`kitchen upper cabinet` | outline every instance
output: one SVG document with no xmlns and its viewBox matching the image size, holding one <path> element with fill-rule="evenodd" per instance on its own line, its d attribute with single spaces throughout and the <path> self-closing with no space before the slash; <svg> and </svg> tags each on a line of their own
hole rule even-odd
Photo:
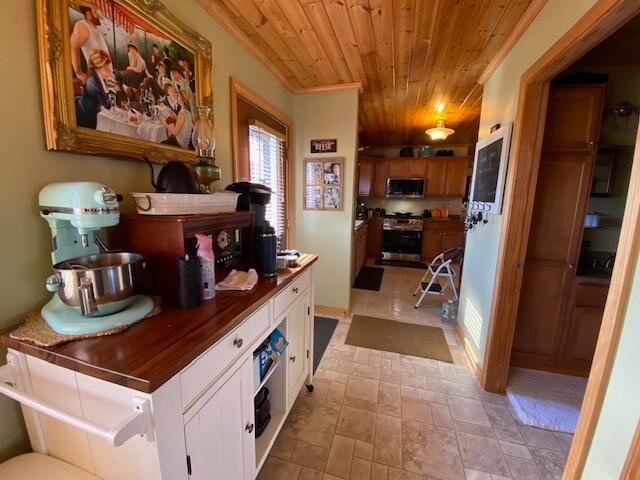
<svg viewBox="0 0 640 480">
<path fill-rule="evenodd" d="M 424 178 L 426 174 L 426 162 L 424 158 L 414 158 L 407 161 L 407 172 L 409 178 Z"/>
<path fill-rule="evenodd" d="M 369 196 L 371 193 L 374 175 L 374 165 L 373 160 L 367 159 L 360 159 L 358 165 L 358 196 Z"/>
<path fill-rule="evenodd" d="M 187 464 L 190 471 L 189 480 L 212 480 L 218 478 L 249 480 L 255 478 L 254 427 L 253 412 L 249 400 L 253 399 L 252 384 L 252 363 L 247 359 L 242 365 L 211 397 L 185 425 L 185 436 L 187 452 Z"/>
<path fill-rule="evenodd" d="M 369 218 L 367 241 L 367 256 L 371 258 L 378 258 L 381 254 L 382 246 L 383 224 L 383 219 L 378 217 Z"/>
<path fill-rule="evenodd" d="M 445 196 L 446 182 L 446 164 L 443 157 L 437 158 L 435 157 L 426 159 L 426 196 L 436 196 L 438 197 Z"/>
<path fill-rule="evenodd" d="M 465 193 L 468 170 L 469 160 L 466 156 L 461 158 L 454 158 L 446 161 L 446 173 L 445 196 L 458 197 L 463 197 Z"/>
<path fill-rule="evenodd" d="M 373 182 L 371 190 L 371 195 L 383 196 L 386 195 L 387 181 L 389 177 L 389 161 L 379 159 L 374 162 L 374 169 Z"/>
<path fill-rule="evenodd" d="M 388 160 L 388 178 L 408 178 L 408 163 L 406 159 L 394 159 L 392 160 Z"/>
</svg>

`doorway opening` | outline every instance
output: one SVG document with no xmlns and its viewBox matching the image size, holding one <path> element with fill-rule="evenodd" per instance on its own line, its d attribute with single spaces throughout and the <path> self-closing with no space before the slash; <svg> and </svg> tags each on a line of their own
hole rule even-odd
<svg viewBox="0 0 640 480">
<path fill-rule="evenodd" d="M 506 387 L 521 297 L 524 290 L 523 273 L 528 251 L 530 229 L 535 227 L 534 207 L 539 170 L 545 153 L 544 144 L 548 99 L 553 95 L 551 81 L 623 26 L 640 12 L 640 5 L 625 2 L 600 0 L 523 75 L 508 176 L 503 226 L 490 324 L 481 378 L 483 387 L 488 391 L 504 392 Z M 637 147 L 630 177 L 630 189 L 621 225 L 615 265 L 612 275 L 583 404 L 564 472 L 564 478 L 579 478 L 582 472 L 603 400 L 623 322 L 636 263 L 640 241 L 639 225 L 640 200 L 637 186 L 640 182 L 640 168 L 639 153 Z M 549 284 L 547 291 L 558 285 Z M 581 240 L 578 244 L 577 259 L 581 245 Z"/>
</svg>

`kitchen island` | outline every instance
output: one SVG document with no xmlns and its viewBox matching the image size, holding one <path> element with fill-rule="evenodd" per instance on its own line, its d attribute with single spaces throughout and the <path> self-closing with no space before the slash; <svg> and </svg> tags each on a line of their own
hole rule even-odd
<svg viewBox="0 0 640 480">
<path fill-rule="evenodd" d="M 106 479 L 253 479 L 259 470 L 302 386 L 312 389 L 313 341 L 313 265 L 318 258 L 314 255 L 302 255 L 298 267 L 283 270 L 273 279 L 261 279 L 252 292 L 219 291 L 215 298 L 194 309 L 182 310 L 170 304 L 162 304 L 162 313 L 141 321 L 119 334 L 72 342 L 47 349 L 5 335 L 2 340 L 9 350 L 8 361 L 13 374 L 11 381 L 16 389 L 36 402 L 61 413 L 56 418 L 72 415 L 81 422 L 73 426 L 23 406 L 23 412 L 34 450 L 55 456 Z M 268 377 L 256 383 L 253 353 L 277 327 L 290 343 Z M 269 387 L 272 420 L 257 439 L 254 420 L 254 397 L 263 386 Z M 123 428 L 123 421 L 141 412 L 131 427 Z M 122 431 L 119 435 L 102 434 L 105 430 Z"/>
</svg>

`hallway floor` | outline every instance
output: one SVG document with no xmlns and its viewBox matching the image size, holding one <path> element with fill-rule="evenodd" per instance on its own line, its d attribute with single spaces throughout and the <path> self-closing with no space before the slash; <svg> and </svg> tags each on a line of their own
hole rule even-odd
<svg viewBox="0 0 640 480">
<path fill-rule="evenodd" d="M 344 343 L 351 318 L 341 318 L 314 378 L 314 393 L 302 390 L 258 478 L 262 480 L 334 480 L 338 479 L 419 480 L 433 479 L 450 480 L 560 479 L 572 436 L 519 425 L 504 396 L 485 392 L 479 387 L 455 330 L 441 322 L 438 315 L 442 297 L 430 297 L 419 310 L 414 308 L 413 290 L 423 271 L 416 269 L 386 266 L 381 291 L 352 290 L 353 314 L 373 316 L 413 323 L 443 327 L 455 364 L 350 346 Z"/>
</svg>

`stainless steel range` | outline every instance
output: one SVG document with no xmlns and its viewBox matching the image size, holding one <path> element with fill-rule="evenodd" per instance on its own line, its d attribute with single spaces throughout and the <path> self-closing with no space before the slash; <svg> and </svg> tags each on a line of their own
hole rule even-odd
<svg viewBox="0 0 640 480">
<path fill-rule="evenodd" d="M 383 231 L 382 252 L 383 260 L 410 261 L 420 261 L 423 224 L 422 218 L 386 218 L 383 222 Z"/>
</svg>

